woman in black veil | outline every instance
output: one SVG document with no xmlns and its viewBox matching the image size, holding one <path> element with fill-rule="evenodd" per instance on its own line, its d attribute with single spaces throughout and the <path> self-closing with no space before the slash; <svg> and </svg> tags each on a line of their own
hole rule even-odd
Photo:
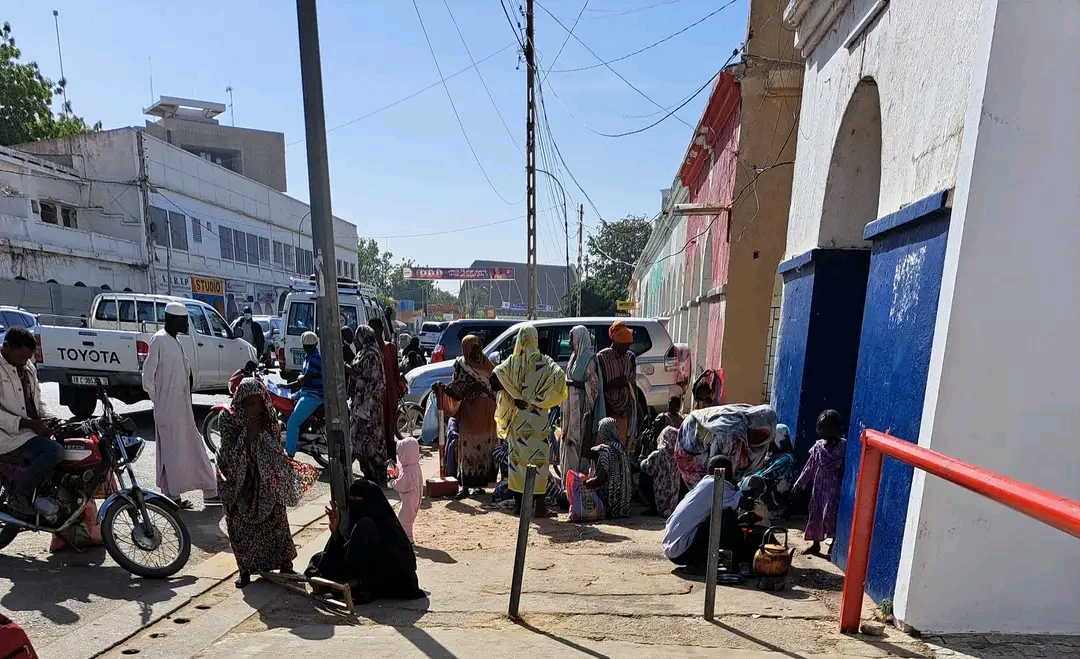
<svg viewBox="0 0 1080 659">
<path fill-rule="evenodd" d="M 363 603 L 379 599 L 396 599 L 409 600 L 427 597 L 418 585 L 414 550 L 381 488 L 367 480 L 360 479 L 353 482 L 349 491 L 349 529 L 340 528 L 340 514 L 334 501 L 326 509 L 332 536 L 323 551 L 313 556 L 305 573 L 309 577 L 318 577 L 340 583 L 348 583 L 353 589 L 353 600 Z"/>
</svg>

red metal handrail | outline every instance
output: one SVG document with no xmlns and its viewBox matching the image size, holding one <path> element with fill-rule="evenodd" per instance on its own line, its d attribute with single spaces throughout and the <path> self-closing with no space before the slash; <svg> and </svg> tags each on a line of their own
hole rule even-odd
<svg viewBox="0 0 1080 659">
<path fill-rule="evenodd" d="M 862 447 L 840 612 L 840 631 L 847 633 L 859 630 L 864 589 L 883 457 L 888 456 L 958 485 L 1080 539 L 1080 502 L 949 457 L 875 430 L 866 429 L 861 432 Z"/>
</svg>

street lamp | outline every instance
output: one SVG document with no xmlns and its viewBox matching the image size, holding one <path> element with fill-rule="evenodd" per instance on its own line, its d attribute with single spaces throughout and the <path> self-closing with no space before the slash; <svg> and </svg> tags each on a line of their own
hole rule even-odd
<svg viewBox="0 0 1080 659">
<path fill-rule="evenodd" d="M 683 204 L 675 204 L 673 207 L 673 215 L 677 216 L 700 215 L 711 215 L 718 214 L 722 212 L 730 211 L 730 206 L 711 204 L 703 204 L 685 203 Z"/>
</svg>

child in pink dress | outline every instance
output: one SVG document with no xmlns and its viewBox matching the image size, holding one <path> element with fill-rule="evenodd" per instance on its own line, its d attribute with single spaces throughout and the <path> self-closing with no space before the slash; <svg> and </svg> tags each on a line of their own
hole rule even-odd
<svg viewBox="0 0 1080 659">
<path fill-rule="evenodd" d="M 843 475 L 847 441 L 842 437 L 843 431 L 841 418 L 838 412 L 830 409 L 822 412 L 817 421 L 816 428 L 819 438 L 809 453 L 808 460 L 801 474 L 794 484 L 794 490 L 799 491 L 811 488 L 811 496 L 804 538 L 813 543 L 804 553 L 815 555 L 820 553 L 822 541 L 835 537 L 837 512 Z"/>
<path fill-rule="evenodd" d="M 417 440 L 411 437 L 396 441 L 397 453 L 397 466 L 398 476 L 390 482 L 390 486 L 399 494 L 401 501 L 401 506 L 398 514 L 399 520 L 410 541 L 413 542 L 413 524 L 421 504 L 423 496 L 423 478 L 420 465 L 420 448 Z"/>
</svg>

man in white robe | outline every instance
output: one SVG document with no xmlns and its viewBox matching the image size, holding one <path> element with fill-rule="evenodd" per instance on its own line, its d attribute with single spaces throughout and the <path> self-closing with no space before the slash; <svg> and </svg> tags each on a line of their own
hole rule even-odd
<svg viewBox="0 0 1080 659">
<path fill-rule="evenodd" d="M 191 390 L 192 369 L 183 347 L 177 338 L 178 333 L 188 333 L 188 313 L 183 304 L 173 302 L 166 306 L 164 329 L 157 331 L 150 340 L 148 354 L 143 366 L 142 383 L 153 404 L 156 440 L 156 471 L 158 488 L 184 508 L 191 508 L 190 502 L 180 500 L 181 494 L 195 490 L 202 490 L 205 503 L 218 503 L 216 475 L 194 418 Z"/>
</svg>

